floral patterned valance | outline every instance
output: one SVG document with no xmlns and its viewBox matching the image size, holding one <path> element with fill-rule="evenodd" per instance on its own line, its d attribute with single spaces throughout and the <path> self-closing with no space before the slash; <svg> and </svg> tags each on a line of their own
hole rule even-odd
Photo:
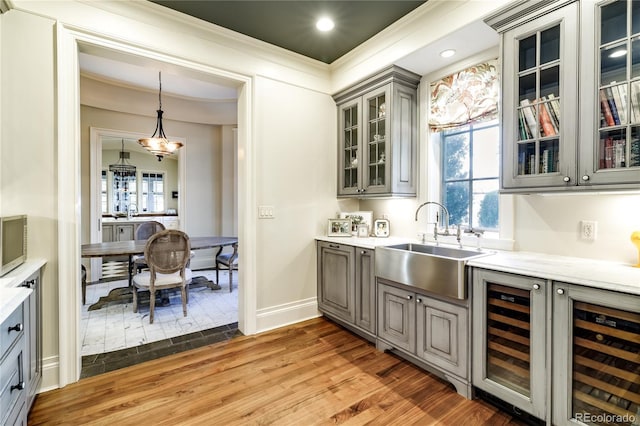
<svg viewBox="0 0 640 426">
<path fill-rule="evenodd" d="M 439 131 L 475 122 L 496 119 L 498 115 L 499 82 L 496 59 L 476 65 L 446 77 L 431 84 L 431 102 L 429 120 L 429 126 L 432 131 Z"/>
</svg>

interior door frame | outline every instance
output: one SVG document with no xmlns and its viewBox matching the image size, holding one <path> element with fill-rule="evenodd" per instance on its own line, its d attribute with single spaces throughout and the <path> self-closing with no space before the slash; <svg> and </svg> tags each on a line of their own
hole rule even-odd
<svg viewBox="0 0 640 426">
<path fill-rule="evenodd" d="M 210 64 L 186 60 L 174 55 L 164 54 L 150 47 L 111 39 L 101 34 L 68 26 L 58 21 L 55 25 L 56 35 L 56 96 L 58 195 L 58 351 L 57 368 L 58 386 L 62 387 L 79 380 L 81 368 L 80 319 L 81 211 L 80 207 L 81 169 L 81 138 L 79 53 L 82 46 L 96 46 L 127 54 L 158 60 L 213 76 L 226 78 L 238 83 L 238 239 L 242 251 L 243 265 L 238 274 L 238 328 L 245 335 L 255 334 L 257 327 L 257 277 L 256 244 L 249 243 L 257 241 L 256 147 L 253 137 L 253 110 L 254 98 L 253 77 L 219 69 Z"/>
<path fill-rule="evenodd" d="M 102 242 L 102 232 L 101 189 L 102 149 L 102 138 L 109 137 L 119 139 L 136 140 L 149 136 L 141 133 L 112 129 L 90 127 L 90 162 L 89 166 L 90 182 L 90 243 L 97 243 Z M 176 140 L 183 143 L 183 147 L 175 153 L 178 159 L 178 188 L 179 194 L 187 194 L 187 189 L 185 161 L 188 144 L 184 138 L 170 136 L 170 140 Z M 101 268 L 102 258 L 90 258 L 90 281 L 96 281 L 101 278 Z M 186 229 L 186 214 L 186 197 L 182 196 L 178 200 L 178 208 L 180 220 L 180 230 Z"/>
</svg>

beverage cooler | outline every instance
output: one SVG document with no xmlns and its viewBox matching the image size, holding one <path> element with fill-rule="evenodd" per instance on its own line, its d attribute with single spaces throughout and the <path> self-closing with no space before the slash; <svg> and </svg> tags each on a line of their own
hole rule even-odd
<svg viewBox="0 0 640 426">
<path fill-rule="evenodd" d="M 554 320 L 558 326 L 554 328 L 554 424 L 621 425 L 640 425 L 640 297 L 608 292 L 559 283 L 554 285 Z"/>
<path fill-rule="evenodd" d="M 545 361 L 546 347 L 545 290 L 546 282 L 542 280 L 510 274 L 480 270 L 474 270 L 473 279 L 473 364 L 473 385 L 500 399 L 513 407 L 515 412 L 521 410 L 539 419 L 545 419 L 545 394 L 546 380 Z"/>
</svg>

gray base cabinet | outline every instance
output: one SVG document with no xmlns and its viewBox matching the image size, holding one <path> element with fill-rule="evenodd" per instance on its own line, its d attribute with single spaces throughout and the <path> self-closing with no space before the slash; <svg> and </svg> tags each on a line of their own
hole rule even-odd
<svg viewBox="0 0 640 426">
<path fill-rule="evenodd" d="M 27 409 L 26 410 L 27 388 L 25 373 L 25 364 L 27 357 L 25 330 L 28 329 L 28 317 L 25 313 L 25 302 L 17 307 L 0 325 L 1 332 L 0 337 L 0 425 L 13 425 L 26 423 Z"/>
<path fill-rule="evenodd" d="M 29 298 L 25 303 L 25 316 L 28 320 L 28 331 L 26 335 L 25 368 L 25 378 L 27 389 L 27 407 L 30 409 L 34 401 L 42 379 L 42 298 L 40 274 L 40 269 L 22 283 L 23 287 L 33 289 Z"/>
<path fill-rule="evenodd" d="M 382 350 L 393 349 L 399 350 L 412 360 L 434 372 L 454 384 L 459 393 L 468 398 L 471 396 L 468 362 L 469 336 L 467 331 L 469 326 L 467 307 L 439 300 L 420 293 L 413 292 L 405 287 L 378 278 L 378 348 Z"/>
<path fill-rule="evenodd" d="M 374 340 L 376 322 L 375 299 L 374 262 L 374 250 L 342 244 L 318 241 L 317 246 L 318 284 L 318 309 L 329 317 L 348 327 L 357 333 L 370 340 Z"/>
</svg>

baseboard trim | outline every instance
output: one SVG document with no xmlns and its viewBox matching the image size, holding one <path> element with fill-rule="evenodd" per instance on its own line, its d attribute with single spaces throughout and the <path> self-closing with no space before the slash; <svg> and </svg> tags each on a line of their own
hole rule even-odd
<svg viewBox="0 0 640 426">
<path fill-rule="evenodd" d="M 43 376 L 37 393 L 41 393 L 55 389 L 59 388 L 59 356 L 52 356 L 44 359 L 43 358 L 42 375 Z"/>
<path fill-rule="evenodd" d="M 256 329 L 258 333 L 266 331 L 318 317 L 322 315 L 317 308 L 317 297 L 310 298 L 284 304 L 262 309 L 258 309 L 256 313 Z"/>
</svg>

